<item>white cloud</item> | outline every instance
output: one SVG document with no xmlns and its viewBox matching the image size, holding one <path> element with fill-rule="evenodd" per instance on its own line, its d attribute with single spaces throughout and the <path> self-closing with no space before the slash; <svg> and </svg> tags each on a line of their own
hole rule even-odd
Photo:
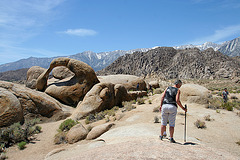
<svg viewBox="0 0 240 160">
<path fill-rule="evenodd" d="M 22 41 L 20 40 L 25 40 L 34 36 L 39 33 L 39 29 L 43 26 L 44 26 L 55 16 L 55 12 L 53 9 L 58 6 L 66 0 L 1 0 L 0 3 L 0 40 L 3 41 L 12 41 L 12 43 L 18 43 Z M 17 39 L 18 41 L 15 40 Z"/>
<path fill-rule="evenodd" d="M 89 29 L 69 29 L 63 32 L 59 32 L 62 33 L 70 35 L 81 36 L 81 37 L 86 36 L 93 36 L 97 34 L 97 32 L 93 30 Z"/>
<path fill-rule="evenodd" d="M 227 38 L 235 35 L 237 39 L 238 36 L 239 38 L 240 32 L 240 24 L 236 25 L 234 25 L 222 28 L 223 29 L 215 30 L 214 34 L 206 37 L 202 37 L 193 41 L 188 43 L 188 44 L 192 44 L 196 45 L 203 44 L 205 42 L 213 42 L 217 43 L 221 41 L 222 41 Z"/>
</svg>

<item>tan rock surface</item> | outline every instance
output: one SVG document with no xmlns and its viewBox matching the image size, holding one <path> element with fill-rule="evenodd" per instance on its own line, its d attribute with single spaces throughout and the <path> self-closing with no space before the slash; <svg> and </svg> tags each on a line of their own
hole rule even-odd
<svg viewBox="0 0 240 160">
<path fill-rule="evenodd" d="M 20 103 L 16 96 L 15 96 L 10 92 L 8 90 L 1 88 L 0 89 L 0 127 L 8 126 L 14 123 L 21 122 L 23 122 L 23 111 Z"/>
<path fill-rule="evenodd" d="M 80 123 L 76 125 L 71 128 L 68 132 L 66 136 L 66 138 L 68 142 L 68 143 L 72 144 L 84 139 L 85 139 L 88 133 L 88 132 L 85 128 L 81 123 Z"/>
<path fill-rule="evenodd" d="M 86 93 L 97 83 L 99 83 L 99 80 L 98 80 L 94 70 L 88 65 L 84 62 L 73 59 L 67 58 L 62 58 L 64 57 L 60 58 L 57 58 L 52 61 L 49 68 L 38 77 L 37 82 L 37 89 L 41 91 L 45 91 L 46 93 L 59 100 L 60 100 L 66 104 L 70 105 L 74 105 L 76 106 L 80 100 L 82 100 Z M 48 85 L 47 83 L 48 81 L 48 77 L 53 68 L 58 67 L 60 66 L 64 66 L 69 69 L 69 70 L 75 74 L 73 77 L 69 77 L 58 82 L 55 82 Z"/>
<path fill-rule="evenodd" d="M 137 85 L 139 82 L 139 90 L 146 90 L 146 83 L 143 78 L 138 77 L 133 75 L 129 75 L 119 74 L 117 75 L 100 76 L 98 76 L 98 77 L 101 83 L 108 83 L 119 84 L 123 84 L 127 90 L 136 90 Z"/>
<path fill-rule="evenodd" d="M 17 97 L 21 105 L 22 111 L 23 109 L 23 114 L 25 119 L 32 118 L 44 118 L 41 120 L 46 120 L 51 117 L 51 118 L 59 120 L 59 118 L 67 118 L 65 117 L 70 115 L 67 112 L 71 112 L 71 108 L 67 106 L 62 104 L 50 96 L 44 93 L 34 90 L 28 88 L 24 86 L 10 82 L 0 81 L 0 87 L 7 89 L 10 92 Z M 65 112 L 67 115 L 65 116 Z"/>
</svg>

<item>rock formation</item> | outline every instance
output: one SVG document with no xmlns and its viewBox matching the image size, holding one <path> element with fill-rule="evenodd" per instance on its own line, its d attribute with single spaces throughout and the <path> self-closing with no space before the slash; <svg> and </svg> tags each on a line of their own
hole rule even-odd
<svg viewBox="0 0 240 160">
<path fill-rule="evenodd" d="M 119 85 L 115 85 L 111 83 L 98 83 L 88 92 L 81 103 L 79 103 L 77 107 L 74 111 L 71 117 L 72 119 L 76 120 L 80 119 L 85 116 L 86 116 L 91 113 L 95 112 L 99 112 L 106 109 L 110 109 L 115 106 L 117 105 L 121 105 L 121 102 L 127 100 L 128 100 L 128 95 L 126 90 L 124 86 L 117 84 Z"/>
<path fill-rule="evenodd" d="M 56 100 L 50 96 L 44 93 L 27 88 L 22 85 L 16 84 L 10 82 L 0 81 L 0 89 L 5 92 L 0 93 L 4 95 L 1 96 L 2 100 L 0 104 L 1 109 L 0 111 L 0 115 L 5 115 L 0 117 L 1 121 L 5 120 L 6 119 L 12 120 L 8 123 L 7 124 L 13 123 L 17 121 L 22 121 L 22 113 L 25 120 L 28 119 L 39 118 L 43 121 L 53 121 L 63 119 L 67 117 L 68 116 L 70 116 L 71 108 L 60 103 Z M 10 112 L 11 110 L 11 114 L 6 114 L 6 113 Z M 10 108 L 7 112 L 6 108 Z M 4 89 L 6 90 L 8 91 L 4 91 Z M 15 119 L 13 120 L 13 116 Z M 9 99 L 8 101 L 6 100 Z"/>
<path fill-rule="evenodd" d="M 183 84 L 180 89 L 181 93 L 181 101 L 184 101 L 190 103 L 207 104 L 208 104 L 208 100 L 210 97 L 210 93 L 208 89 L 200 85 L 196 84 Z"/>
<path fill-rule="evenodd" d="M 66 138 L 68 142 L 68 143 L 72 144 L 84 139 L 85 139 L 88 133 L 88 132 L 85 128 L 81 123 L 80 123 L 76 125 L 71 128 L 68 132 L 66 136 Z"/>
<path fill-rule="evenodd" d="M 0 127 L 3 127 L 8 126 L 14 123 L 21 122 L 23 122 L 23 111 L 21 107 L 21 105 L 19 101 L 16 96 L 15 96 L 10 92 L 7 90 L 3 88 L 0 88 Z"/>
<path fill-rule="evenodd" d="M 132 54 L 127 54 L 119 58 L 110 65 L 104 69 L 96 73 L 100 75 L 127 74 L 139 76 L 148 76 L 149 74 L 153 74 L 157 75 L 166 79 L 173 79 L 177 78 L 184 79 L 199 78 L 203 79 L 216 78 L 225 78 L 225 73 L 223 77 L 215 75 L 219 70 L 223 68 L 228 72 L 227 77 L 232 77 L 234 72 L 240 73 L 240 65 L 239 61 L 235 58 L 224 55 L 218 51 L 214 51 L 212 48 L 202 51 L 196 48 L 179 50 L 169 47 L 158 47 L 158 48 L 150 50 L 146 52 L 136 52 Z"/>
<path fill-rule="evenodd" d="M 143 78 L 137 77 L 139 76 L 129 75 L 119 74 L 117 75 L 100 76 L 98 76 L 98 77 L 101 83 L 105 83 L 120 84 L 124 85 L 124 86 L 128 91 L 131 90 L 136 90 L 138 82 L 139 84 L 139 90 L 146 90 L 146 83 Z"/>
<path fill-rule="evenodd" d="M 27 72 L 27 76 L 26 87 L 33 89 L 37 88 L 36 87 L 37 80 L 40 75 L 44 72 L 46 71 L 46 69 L 38 66 L 34 66 L 30 68 Z"/>
<path fill-rule="evenodd" d="M 108 123 L 104 124 L 94 127 L 88 134 L 86 138 L 87 140 L 91 140 L 96 138 L 98 137 L 110 129 L 114 124 L 112 123 Z"/>
<path fill-rule="evenodd" d="M 37 82 L 36 88 L 41 91 L 45 91 L 46 93 L 59 100 L 69 105 L 77 105 L 77 103 L 81 100 L 82 100 L 85 95 L 95 84 L 99 83 L 99 81 L 93 69 L 88 65 L 87 64 L 77 60 L 66 58 L 55 58 L 51 63 L 49 68 L 38 77 Z M 68 68 L 69 70 L 75 74 L 73 77 L 69 77 L 58 82 L 52 83 L 48 85 L 47 86 L 48 77 L 53 68 L 57 67 L 59 66 L 64 66 Z"/>
</svg>

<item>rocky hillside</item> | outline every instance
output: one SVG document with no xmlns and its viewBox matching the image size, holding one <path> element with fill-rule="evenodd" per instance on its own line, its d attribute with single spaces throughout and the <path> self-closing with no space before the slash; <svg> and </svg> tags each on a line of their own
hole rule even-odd
<svg viewBox="0 0 240 160">
<path fill-rule="evenodd" d="M 192 78 L 229 78 L 235 76 L 240 76 L 240 64 L 237 58 L 233 58 L 225 55 L 218 51 L 214 51 L 212 48 L 202 51 L 196 48 L 188 49 L 177 50 L 171 47 L 158 47 L 158 48 L 150 50 L 146 52 L 136 52 L 132 54 L 127 54 L 119 58 L 110 65 L 104 69 L 97 72 L 98 75 L 121 74 L 129 74 L 139 76 L 147 76 L 150 74 L 154 74 L 166 79 L 179 78 L 185 79 Z"/>
<path fill-rule="evenodd" d="M 232 40 L 228 42 L 223 44 L 219 49 L 219 51 L 226 54 L 226 55 L 233 56 L 240 56 L 240 37 L 237 38 Z"/>
<path fill-rule="evenodd" d="M 0 80 L 14 82 L 21 83 L 25 83 L 25 81 L 27 77 L 27 72 L 29 68 L 22 68 L 24 69 L 20 69 L 12 71 L 8 71 L 0 73 Z"/>
</svg>

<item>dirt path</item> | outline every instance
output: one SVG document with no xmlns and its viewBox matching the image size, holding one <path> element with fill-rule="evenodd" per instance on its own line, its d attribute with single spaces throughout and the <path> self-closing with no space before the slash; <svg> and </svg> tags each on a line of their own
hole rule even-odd
<svg viewBox="0 0 240 160">
<path fill-rule="evenodd" d="M 85 151 L 89 151 L 94 148 L 108 144 L 114 145 L 126 142 L 132 139 L 149 139 L 147 143 L 162 143 L 158 145 L 169 145 L 168 140 L 160 141 L 158 137 L 160 133 L 160 127 L 161 123 L 154 123 L 154 117 L 161 114 L 153 112 L 153 109 L 159 105 L 160 95 L 155 95 L 150 97 L 153 104 L 148 104 L 148 99 L 144 105 L 138 105 L 136 109 L 128 112 L 124 112 L 124 117 L 118 121 L 113 122 L 117 125 L 97 139 L 102 139 L 106 142 L 100 141 L 87 141 L 85 140 L 72 145 L 64 144 L 66 145 L 53 145 L 53 137 L 57 132 L 56 130 L 62 121 L 51 123 L 42 124 L 42 133 L 38 135 L 37 140 L 32 144 L 28 144 L 26 149 L 22 151 L 18 150 L 16 146 L 11 148 L 6 152 L 9 159 L 21 159 L 28 160 L 32 159 L 37 160 L 42 160 L 51 151 L 57 148 L 65 148 L 66 150 L 49 157 L 48 160 L 53 159 L 62 159 L 77 156 L 81 153 L 85 153 Z M 188 104 L 187 127 L 187 141 L 198 144 L 199 148 L 209 147 L 226 152 L 234 156 L 240 157 L 240 146 L 235 143 L 240 140 L 240 117 L 233 112 L 222 110 L 218 113 L 214 110 L 204 108 L 204 105 L 192 104 Z M 184 119 L 183 112 L 179 108 L 178 111 L 174 136 L 176 141 L 183 145 L 184 123 Z M 204 121 L 204 117 L 208 115 L 215 120 L 209 121 L 205 121 L 207 128 L 205 129 L 197 129 L 193 123 L 198 119 Z M 169 132 L 167 132 L 168 136 Z"/>
</svg>

